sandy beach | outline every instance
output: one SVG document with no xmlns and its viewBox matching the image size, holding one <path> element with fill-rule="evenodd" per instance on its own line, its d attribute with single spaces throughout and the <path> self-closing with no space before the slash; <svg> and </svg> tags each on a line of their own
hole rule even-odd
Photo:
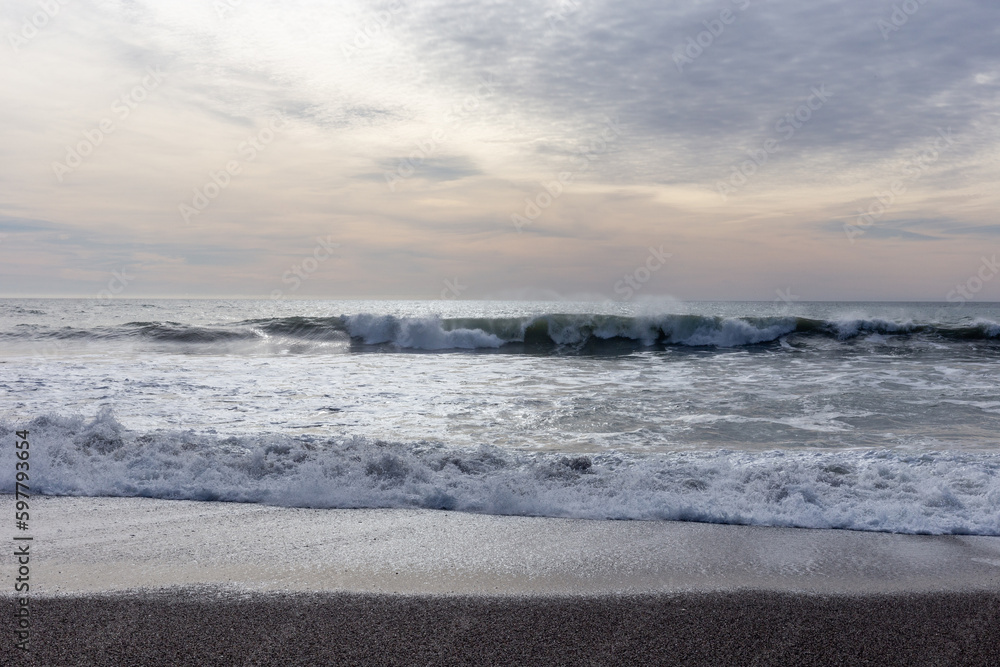
<svg viewBox="0 0 1000 667">
<path fill-rule="evenodd" d="M 1000 662 L 1000 538 L 964 536 L 919 536 L 666 522 L 619 522 L 495 516 L 417 510 L 317 510 L 256 505 L 139 499 L 34 498 L 31 562 L 31 660 L 5 642 L 4 664 L 936 664 L 987 665 Z M 11 496 L 2 497 L 0 511 L 13 511 Z"/>
</svg>

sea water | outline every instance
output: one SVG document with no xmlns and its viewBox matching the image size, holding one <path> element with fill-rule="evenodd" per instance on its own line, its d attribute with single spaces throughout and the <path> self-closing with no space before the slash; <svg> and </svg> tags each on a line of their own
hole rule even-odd
<svg viewBox="0 0 1000 667">
<path fill-rule="evenodd" d="M 6 299 L 0 302 L 0 437 L 12 443 L 15 429 L 31 430 L 32 489 L 35 493 L 217 500 L 315 507 L 414 507 L 487 513 L 610 519 L 662 519 L 919 533 L 1000 534 L 1000 304 L 387 301 Z M 13 465 L 0 467 L 0 491 L 13 491 Z"/>
</svg>

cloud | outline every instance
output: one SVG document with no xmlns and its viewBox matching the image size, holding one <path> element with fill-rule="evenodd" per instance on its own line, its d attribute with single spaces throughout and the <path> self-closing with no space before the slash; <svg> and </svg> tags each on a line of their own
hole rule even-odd
<svg viewBox="0 0 1000 667">
<path fill-rule="evenodd" d="M 0 215 L 0 230 L 7 232 L 26 232 L 51 231 L 68 229 L 68 226 L 56 224 L 49 221 Z"/>
<path fill-rule="evenodd" d="M 613 164 L 634 179 L 674 183 L 710 180 L 775 131 L 774 125 L 807 99 L 813 86 L 826 85 L 834 98 L 797 138 L 782 147 L 782 160 L 799 164 L 834 158 L 826 172 L 858 160 L 912 148 L 940 127 L 952 126 L 961 136 L 996 113 L 997 81 L 974 85 L 976 73 L 994 71 L 1000 60 L 995 44 L 1000 5 L 962 0 L 954 4 L 925 4 L 889 41 L 883 40 L 876 21 L 889 16 L 893 8 L 855 0 L 819 3 L 739 2 L 682 3 L 625 2 L 584 3 L 553 33 L 544 17 L 554 3 L 520 3 L 481 10 L 479 3 L 449 3 L 421 7 L 408 30 L 419 57 L 433 63 L 464 62 L 463 68 L 432 67 L 442 86 L 459 87 L 471 71 L 494 71 L 504 82 L 504 94 L 516 103 L 524 134 L 538 136 L 540 127 L 556 125 L 562 136 L 586 136 L 586 128 L 604 115 L 621 115 L 627 148 Z M 707 30 L 705 23 L 717 22 L 722 11 L 729 11 L 733 21 L 679 72 L 674 56 Z"/>
<path fill-rule="evenodd" d="M 383 173 L 378 174 L 366 174 L 362 177 L 385 180 L 385 173 L 398 173 L 406 178 L 413 177 L 438 182 L 447 182 L 482 174 L 470 158 L 463 156 L 424 157 L 420 152 L 411 157 L 396 157 L 382 160 L 379 166 Z"/>
<path fill-rule="evenodd" d="M 802 275 L 815 267 L 824 289 L 853 288 L 855 278 L 829 278 L 863 251 L 843 238 L 843 223 L 901 178 L 907 189 L 866 232 L 865 241 L 906 240 L 905 253 L 882 262 L 912 272 L 998 237 L 1000 125 L 1000 4 L 986 0 L 926 1 L 901 19 L 890 0 L 771 0 L 527 0 L 515 3 L 450 0 L 415 2 L 295 0 L 238 4 L 220 14 L 212 3 L 189 0 L 97 0 L 62 4 L 59 14 L 17 51 L 0 49 L 0 95 L 18 102 L 0 107 L 0 224 L 9 270 L 73 291 L 76 284 L 51 266 L 69 261 L 80 276 L 122 262 L 161 257 L 157 280 L 193 288 L 243 290 L 248 274 L 280 275 L 289 258 L 308 251 L 316 234 L 333 234 L 344 247 L 342 288 L 403 293 L 418 274 L 448 273 L 456 263 L 482 273 L 481 293 L 503 293 L 513 266 L 520 284 L 592 293 L 606 289 L 604 274 L 586 267 L 627 257 L 648 244 L 670 238 L 697 296 L 772 294 L 771 275 Z M 177 208 L 235 158 L 241 171 L 191 225 L 182 225 Z M 112 115 L 111 104 L 132 90 L 147 66 L 161 67 L 165 80 L 124 120 Z M 74 171 L 58 182 L 52 169 L 107 116 L 116 126 Z M 563 191 L 519 236 L 510 219 L 564 172 L 573 174 Z M 290 122 L 250 160 L 237 148 L 279 112 Z M 1 31 L 16 31 L 38 6 L 34 0 L 12 0 L 0 9 Z M 900 273 L 899 289 L 940 290 Z M 736 174 L 744 181 L 723 199 L 718 188 Z M 372 260 L 396 257 L 403 246 L 412 267 Z M 956 141 L 930 153 L 942 130 Z M 924 271 L 927 281 L 948 276 L 944 266 Z M 387 187 L 386 171 L 402 176 L 396 188 Z M 601 139 L 610 118 L 616 127 L 613 139 Z M 746 247 L 756 248 L 754 258 L 736 256 Z M 8 252 L 30 241 L 31 253 Z M 738 269 L 740 280 L 718 276 Z"/>
<path fill-rule="evenodd" d="M 849 220 L 850 224 L 858 225 L 855 232 L 860 231 L 860 236 L 867 240 L 879 240 L 896 239 L 918 241 L 937 241 L 962 237 L 990 239 L 1000 236 L 1000 224 L 972 225 L 960 220 L 945 218 L 932 218 L 918 219 L 875 219 L 868 225 L 861 225 Z M 825 223 L 820 226 L 825 232 L 844 237 L 844 220 L 833 220 Z"/>
</svg>

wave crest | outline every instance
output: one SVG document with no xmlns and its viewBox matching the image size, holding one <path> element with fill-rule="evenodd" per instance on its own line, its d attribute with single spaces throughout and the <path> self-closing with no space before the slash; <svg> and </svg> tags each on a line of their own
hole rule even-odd
<svg viewBox="0 0 1000 667">
<path fill-rule="evenodd" d="M 587 314 L 547 314 L 527 317 L 473 318 L 404 317 L 363 313 L 343 316 L 266 318 L 209 326 L 190 325 L 176 322 L 132 322 L 122 325 L 89 329 L 22 327 L 18 331 L 0 334 L 2 339 L 83 339 L 102 340 L 131 339 L 180 345 L 278 341 L 349 344 L 356 346 L 390 346 L 400 349 L 426 350 L 471 349 L 571 348 L 581 351 L 598 350 L 607 345 L 635 348 L 665 346 L 728 348 L 776 343 L 788 337 L 846 342 L 868 336 L 923 337 L 947 342 L 1000 341 L 1000 323 L 980 319 L 966 325 L 893 321 L 875 318 L 822 320 L 799 317 L 724 317 L 697 315 L 622 316 Z"/>
</svg>

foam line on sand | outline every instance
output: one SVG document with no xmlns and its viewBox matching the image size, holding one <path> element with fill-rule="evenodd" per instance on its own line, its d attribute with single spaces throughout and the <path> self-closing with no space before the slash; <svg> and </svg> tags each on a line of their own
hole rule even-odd
<svg viewBox="0 0 1000 667">
<path fill-rule="evenodd" d="M 670 522 L 600 521 L 480 515 L 430 510 L 317 510 L 244 504 L 125 498 L 44 497 L 32 499 L 32 529 L 35 539 L 35 592 L 49 594 L 85 593 L 180 585 L 222 585 L 257 591 L 332 591 L 422 594 L 601 594 L 750 589 L 797 592 L 848 593 L 996 590 L 1000 587 L 1000 538 L 975 536 L 923 536 Z M 0 515 L 13 516 L 12 497 L 2 496 Z"/>
</svg>

